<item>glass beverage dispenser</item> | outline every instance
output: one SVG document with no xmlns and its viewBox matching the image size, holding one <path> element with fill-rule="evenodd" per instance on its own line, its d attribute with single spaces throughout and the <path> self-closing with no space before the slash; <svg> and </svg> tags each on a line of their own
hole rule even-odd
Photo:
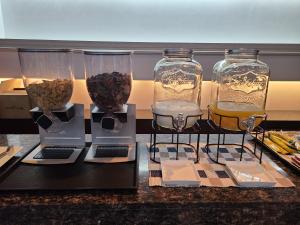
<svg viewBox="0 0 300 225">
<path fill-rule="evenodd" d="M 202 77 L 202 66 L 192 58 L 193 54 L 192 50 L 184 49 L 166 49 L 164 52 L 164 58 L 157 63 L 154 69 L 154 96 L 153 113 L 157 115 L 156 121 L 159 126 L 171 129 L 176 129 L 180 130 L 184 128 L 188 128 L 193 126 L 199 118 L 197 115 L 201 114 L 200 107 L 200 101 Z"/>
<path fill-rule="evenodd" d="M 268 65 L 258 60 L 258 50 L 241 49 L 225 50 L 225 59 L 216 63 L 213 69 L 211 100 L 209 107 L 210 118 L 214 123 L 222 128 L 235 131 L 244 130 L 251 130 L 258 125 L 262 121 L 262 117 L 265 113 L 265 108 L 268 86 L 270 71 Z"/>
</svg>

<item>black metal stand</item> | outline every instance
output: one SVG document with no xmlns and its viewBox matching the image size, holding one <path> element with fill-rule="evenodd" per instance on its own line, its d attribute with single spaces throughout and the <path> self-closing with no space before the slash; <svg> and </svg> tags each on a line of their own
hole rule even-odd
<svg viewBox="0 0 300 225">
<path fill-rule="evenodd" d="M 152 132 L 150 135 L 150 159 L 154 162 L 159 163 L 161 162 L 157 160 L 157 145 L 166 144 L 175 144 L 176 146 L 176 158 L 174 159 L 178 160 L 179 146 L 181 145 L 190 146 L 194 153 L 195 151 L 196 158 L 194 161 L 196 164 L 199 160 L 199 156 L 200 134 L 200 127 L 198 122 L 202 117 L 202 113 L 198 115 L 190 115 L 186 117 L 183 125 L 181 128 L 176 125 L 176 119 L 171 115 L 161 115 L 153 112 L 152 128 Z M 157 124 L 157 120 L 159 117 L 163 117 L 170 118 L 172 121 L 173 128 L 170 129 L 161 127 Z M 157 135 L 159 134 L 171 134 L 172 140 L 171 142 L 157 142 Z M 197 119 L 197 121 L 192 127 L 188 128 L 186 128 L 187 124 L 187 122 L 190 118 Z M 188 142 L 180 142 L 180 135 L 184 134 L 188 134 L 189 139 Z M 192 134 L 198 135 L 197 136 L 197 143 L 195 148 L 195 146 L 191 144 Z M 176 141 L 174 141 L 174 136 L 176 136 Z"/>
<path fill-rule="evenodd" d="M 244 149 L 246 149 L 253 153 L 260 163 L 262 162 L 262 157 L 263 149 L 260 150 L 260 153 L 258 157 L 256 153 L 257 149 L 257 143 L 255 142 L 253 149 L 248 148 L 250 147 L 245 146 L 245 137 L 248 132 L 248 131 L 243 128 L 241 128 L 240 123 L 241 122 L 239 117 L 233 116 L 226 116 L 215 113 L 210 111 L 209 107 L 208 110 L 208 118 L 207 122 L 210 127 L 214 130 L 217 135 L 217 143 L 210 144 L 210 135 L 208 132 L 207 137 L 207 142 L 205 148 L 207 154 L 212 161 L 219 164 L 224 165 L 226 164 L 219 161 L 220 147 L 223 146 L 237 146 L 241 148 L 240 155 L 240 161 L 242 161 Z M 228 118 L 236 120 L 237 124 L 238 131 L 226 130 L 228 129 L 222 128 L 222 122 L 224 118 Z M 226 136 L 225 138 L 226 133 L 227 134 L 241 134 L 242 136 L 241 144 L 231 143 L 225 143 Z M 265 135 L 265 131 L 262 127 L 258 126 L 251 131 L 251 134 L 255 135 L 255 138 L 257 138 L 258 134 L 262 134 L 262 143 L 264 140 Z M 212 157 L 210 153 L 210 146 L 215 146 L 217 147 L 217 151 L 216 156 L 215 158 Z M 210 118 L 211 113 L 212 114 L 216 116 L 220 118 L 219 119 L 218 124 L 215 124 Z M 267 116 L 266 114 L 262 115 L 254 115 L 253 118 L 258 119 L 266 120 Z M 223 134 L 222 140 L 221 142 L 221 137 Z"/>
</svg>

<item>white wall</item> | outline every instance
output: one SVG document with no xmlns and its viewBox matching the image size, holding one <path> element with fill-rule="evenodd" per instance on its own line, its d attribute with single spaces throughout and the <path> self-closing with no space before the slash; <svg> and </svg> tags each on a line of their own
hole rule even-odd
<svg viewBox="0 0 300 225">
<path fill-rule="evenodd" d="M 0 38 L 5 38 L 5 34 L 4 25 L 3 19 L 2 6 L 2 1 L 0 1 Z"/>
<path fill-rule="evenodd" d="M 223 43 L 300 43 L 300 0 L 294 0 L 165 0 L 2 0 L 5 34 L 5 38 L 19 39 L 79 40 L 147 42 Z"/>
</svg>

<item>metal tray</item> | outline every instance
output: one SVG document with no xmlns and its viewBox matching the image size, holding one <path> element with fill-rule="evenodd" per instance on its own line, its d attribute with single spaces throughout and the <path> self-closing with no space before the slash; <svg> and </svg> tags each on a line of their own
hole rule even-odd
<svg viewBox="0 0 300 225">
<path fill-rule="evenodd" d="M 296 166 L 292 163 L 291 158 L 292 155 L 284 155 L 279 153 L 274 150 L 269 146 L 261 141 L 261 136 L 258 136 L 257 140 L 254 135 L 253 138 L 255 139 L 252 139 L 261 145 L 271 153 L 277 158 L 281 161 L 287 166 L 292 169 L 297 173 L 300 174 L 300 168 Z"/>
</svg>

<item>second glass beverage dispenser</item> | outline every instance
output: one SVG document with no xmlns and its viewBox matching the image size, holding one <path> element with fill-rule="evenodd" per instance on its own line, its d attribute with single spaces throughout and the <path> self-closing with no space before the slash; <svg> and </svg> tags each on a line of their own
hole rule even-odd
<svg viewBox="0 0 300 225">
<path fill-rule="evenodd" d="M 265 108 L 268 86 L 270 71 L 268 65 L 258 60 L 258 50 L 243 49 L 225 50 L 225 59 L 216 63 L 213 70 L 211 101 L 209 108 L 210 117 L 215 124 L 225 129 L 238 131 L 241 130 L 251 130 L 261 122 L 264 114 L 265 114 Z"/>
</svg>

